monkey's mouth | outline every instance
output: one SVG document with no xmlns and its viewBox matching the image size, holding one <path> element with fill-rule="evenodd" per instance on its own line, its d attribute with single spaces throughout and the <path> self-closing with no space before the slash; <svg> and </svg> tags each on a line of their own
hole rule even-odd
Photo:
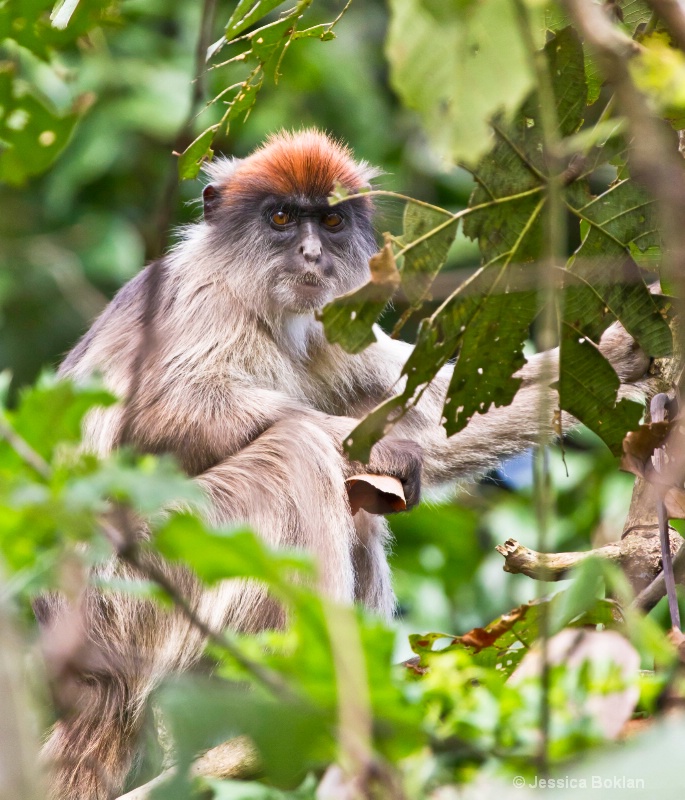
<svg viewBox="0 0 685 800">
<path fill-rule="evenodd" d="M 280 292 L 286 292 L 282 296 L 284 303 L 299 311 L 308 311 L 322 306 L 332 297 L 332 288 L 330 284 L 320 273 L 313 271 L 308 271 L 286 275 L 280 283 Z"/>
<path fill-rule="evenodd" d="M 309 302 L 315 302 L 319 300 L 328 293 L 330 287 L 320 274 L 309 271 L 293 276 L 290 282 L 291 290 L 302 300 Z"/>
<path fill-rule="evenodd" d="M 325 284 L 320 275 L 313 272 L 306 272 L 295 277 L 295 285 L 298 287 L 302 287 L 320 289 L 325 288 Z"/>
</svg>

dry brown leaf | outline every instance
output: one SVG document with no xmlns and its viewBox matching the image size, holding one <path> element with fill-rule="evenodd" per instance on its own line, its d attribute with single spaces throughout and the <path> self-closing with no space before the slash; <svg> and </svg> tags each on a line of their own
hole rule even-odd
<svg viewBox="0 0 685 800">
<path fill-rule="evenodd" d="M 351 510 L 353 515 L 362 509 L 372 514 L 387 514 L 406 510 L 406 500 L 401 482 L 396 478 L 385 475 L 377 475 L 364 474 L 353 476 L 346 480 L 347 489 Z"/>
<path fill-rule="evenodd" d="M 369 264 L 371 275 L 371 283 L 396 288 L 400 285 L 401 278 L 395 260 L 392 245 L 390 238 L 386 236 L 386 240 L 383 248 L 369 259 Z"/>
<path fill-rule="evenodd" d="M 669 519 L 685 519 L 685 490 L 674 486 L 667 490 L 663 498 L 666 508 L 667 515 Z"/>
<path fill-rule="evenodd" d="M 651 459 L 655 449 L 663 445 L 675 423 L 671 422 L 655 422 L 641 425 L 637 430 L 628 433 L 623 440 L 623 453 L 620 466 L 622 470 L 630 472 L 640 477 L 646 478 L 651 477 L 652 469 Z"/>
<path fill-rule="evenodd" d="M 525 604 L 503 615 L 500 619 L 486 628 L 475 628 L 460 637 L 456 637 L 453 641 L 474 648 L 475 652 L 491 646 L 503 635 L 511 630 L 516 623 L 523 619 L 531 606 L 530 604 Z"/>
</svg>

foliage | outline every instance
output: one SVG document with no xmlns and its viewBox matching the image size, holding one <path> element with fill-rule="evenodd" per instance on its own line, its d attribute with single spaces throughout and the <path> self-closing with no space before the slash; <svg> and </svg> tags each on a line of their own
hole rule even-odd
<svg viewBox="0 0 685 800">
<path fill-rule="evenodd" d="M 481 486 L 459 501 L 442 499 L 391 520 L 397 542 L 393 560 L 403 618 L 391 627 L 360 609 L 339 608 L 311 588 L 314 569 L 307 553 L 269 550 L 251 530 L 209 528 L 201 521 L 202 496 L 170 459 L 121 451 L 102 460 L 80 449 L 82 420 L 117 401 L 95 383 L 77 386 L 46 373 L 30 387 L 39 365 L 55 361 L 109 295 L 160 248 L 160 226 L 189 220 L 196 187 L 176 179 L 192 179 L 216 149 L 244 153 L 271 128 L 316 123 L 359 143 L 358 152 L 396 175 L 369 195 L 405 204 L 399 231 L 388 214 L 384 248 L 372 259 L 370 283 L 324 308 L 321 316 L 328 338 L 354 353 L 372 344 L 377 321 L 400 330 L 419 311 L 426 312 L 397 394 L 372 411 L 351 436 L 350 455 L 364 460 L 372 446 L 414 404 L 442 366 L 455 363 L 443 413 L 447 435 L 462 431 L 474 414 L 510 403 L 520 385 L 525 348 L 549 335 L 559 343 L 558 409 L 573 413 L 616 454 L 627 432 L 638 428 L 642 409 L 635 401 L 617 400 L 618 378 L 597 347 L 604 329 L 618 319 L 650 356 L 667 356 L 672 344 L 663 301 L 646 288 L 661 260 L 661 223 L 654 200 L 631 176 L 625 122 L 616 111 L 593 55 L 560 7 L 516 0 L 392 0 L 385 49 L 398 105 L 384 79 L 379 37 L 384 31 L 384 5 L 301 0 L 286 8 L 275 0 L 239 0 L 226 7 L 203 75 L 195 76 L 192 61 L 201 8 L 192 2 L 141 2 L 20 0 L 0 7 L 0 195 L 2 243 L 0 360 L 15 371 L 0 384 L 0 561 L 3 600 L 28 648 L 35 632 L 29 605 L 40 592 L 57 590 L 73 598 L 86 588 L 89 568 L 110 558 L 120 509 L 147 520 L 152 538 L 137 545 L 141 552 L 185 563 L 210 587 L 231 578 L 262 582 L 288 611 L 288 630 L 250 635 L 216 631 L 206 651 L 215 664 L 212 677 L 184 676 L 164 683 L 155 702 L 174 744 L 179 769 L 152 796 L 182 799 L 204 791 L 219 799 L 304 800 L 315 796 L 321 775 L 333 762 L 380 777 L 367 796 L 388 796 L 390 775 L 410 798 L 436 798 L 441 789 L 521 775 L 532 780 L 540 766 L 568 771 L 570 762 L 605 743 L 592 703 L 640 686 L 642 708 L 652 712 L 673 681 L 675 652 L 655 621 L 632 611 L 624 578 L 606 566 L 588 560 L 561 592 L 534 600 L 529 580 L 503 574 L 491 545 L 522 530 L 529 539 L 541 506 L 530 487 Z M 615 498 L 630 492 L 611 455 L 586 433 L 564 453 L 570 476 L 555 493 L 550 538 L 557 549 L 583 547 L 625 509 Z M 653 672 L 625 681 L 611 664 L 556 665 L 543 677 L 508 680 L 528 654 L 558 630 L 587 627 L 619 630 Z M 644 33 L 649 14 L 642 2 L 629 2 L 617 26 L 643 44 L 630 72 L 660 114 L 679 130 L 683 117 L 683 55 L 659 25 Z M 200 751 L 237 735 L 248 735 L 261 755 L 261 774 L 250 781 L 192 780 L 187 769 Z M 168 604 L 178 600 L 141 569 L 137 580 L 98 579 L 100 591 L 132 594 Z M 677 725 L 666 740 L 659 730 L 636 756 L 653 760 L 683 732 Z M 202 110 L 189 87 L 196 77 L 211 99 Z M 343 725 L 353 718 L 360 741 L 352 748 Z M 551 228 L 563 227 L 562 248 L 556 252 Z M 426 201 L 392 193 L 402 184 Z M 600 774 L 618 771 L 608 752 Z M 397 627 L 407 629 L 409 645 L 398 642 Z M 552 477 L 562 470 L 561 456 L 553 456 Z M 446 274 L 451 287 L 441 295 L 438 283 Z"/>
</svg>

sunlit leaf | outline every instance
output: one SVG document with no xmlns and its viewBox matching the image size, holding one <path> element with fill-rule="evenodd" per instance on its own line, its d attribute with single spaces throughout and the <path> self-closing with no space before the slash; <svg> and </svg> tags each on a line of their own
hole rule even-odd
<svg viewBox="0 0 685 800">
<path fill-rule="evenodd" d="M 297 556 L 294 552 L 269 550 L 255 534 L 244 528 L 219 531 L 207 529 L 197 518 L 186 514 L 177 514 L 155 532 L 155 547 L 169 559 L 188 564 L 204 582 L 211 584 L 230 578 L 252 578 L 259 579 L 276 586 L 282 586 L 287 582 L 286 577 L 290 571 L 310 570 L 308 558 Z"/>
<path fill-rule="evenodd" d="M 571 624 L 578 627 L 601 624 L 606 625 L 612 622 L 615 605 L 610 601 L 591 597 L 589 602 L 582 607 L 578 604 L 569 603 L 566 592 L 561 592 L 550 600 L 532 601 L 517 607 L 481 628 L 476 628 L 460 636 L 450 637 L 443 633 L 432 633 L 410 636 L 411 649 L 420 657 L 422 666 L 430 666 L 432 654 L 448 652 L 452 650 L 465 650 L 473 655 L 474 662 L 479 665 L 501 670 L 502 676 L 509 676 L 540 636 L 543 615 L 556 624 Z M 567 613 L 573 607 L 574 614 Z M 443 645 L 435 647 L 438 642 Z"/>
<path fill-rule="evenodd" d="M 225 35 L 227 40 L 233 39 L 249 27 L 264 17 L 271 11 L 276 8 L 284 2 L 284 0 L 239 0 L 226 26 Z"/>
<path fill-rule="evenodd" d="M 13 185 L 21 185 L 30 177 L 44 172 L 66 146 L 80 115 L 77 111 L 63 115 L 50 108 L 48 102 L 24 87 L 19 89 L 14 78 L 14 69 L 12 65 L 0 64 L 0 181 Z"/>
<path fill-rule="evenodd" d="M 417 0 L 392 0 L 390 25 L 386 49 L 390 63 L 392 84 L 406 105 L 418 111 L 428 136 L 436 147 L 456 160 L 474 161 L 489 147 L 488 118 L 501 108 L 514 108 L 533 85 L 530 63 L 519 32 L 514 6 L 509 0 L 490 0 L 480 3 L 451 0 L 436 4 Z"/>
</svg>

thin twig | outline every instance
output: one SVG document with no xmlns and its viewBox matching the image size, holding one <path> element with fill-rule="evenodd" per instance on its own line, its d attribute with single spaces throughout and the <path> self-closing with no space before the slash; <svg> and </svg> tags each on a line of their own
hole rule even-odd
<svg viewBox="0 0 685 800">
<path fill-rule="evenodd" d="M 23 461 L 44 479 L 49 481 L 52 476 L 52 470 L 50 466 L 13 428 L 0 418 L 0 437 L 6 441 Z"/>
<path fill-rule="evenodd" d="M 632 603 L 632 608 L 642 611 L 646 613 L 652 610 L 657 604 L 666 594 L 666 584 L 663 571 L 660 571 L 658 575 L 653 579 L 651 583 L 640 592 Z M 673 567 L 675 582 L 682 585 L 685 584 L 685 545 L 681 545 L 673 560 Z"/>
<path fill-rule="evenodd" d="M 680 630 L 680 618 L 673 566 L 669 543 L 669 534 L 667 512 L 662 487 L 655 484 L 658 521 L 662 553 L 663 570 L 671 620 L 672 625 Z M 667 409 L 669 401 L 668 395 L 664 393 L 659 393 L 652 398 L 650 405 L 651 422 L 655 423 L 667 421 Z M 657 447 L 652 457 L 655 472 L 662 475 L 666 469 L 666 455 L 663 447 Z"/>
<path fill-rule="evenodd" d="M 536 332 L 536 344 L 539 351 L 545 353 L 540 381 L 539 411 L 540 433 L 534 460 L 534 495 L 539 547 L 543 553 L 547 552 L 553 497 L 545 423 L 551 414 L 551 400 L 546 388 L 553 378 L 554 369 L 552 349 L 558 342 L 558 324 L 555 316 L 556 296 L 555 268 L 565 262 L 565 212 L 563 198 L 563 189 L 565 182 L 563 162 L 559 155 L 561 139 L 555 94 L 546 51 L 538 48 L 528 9 L 523 0 L 513 0 L 521 34 L 535 78 L 546 171 L 546 176 L 528 166 L 544 182 L 547 202 L 544 221 L 545 239 L 545 258 L 541 261 L 539 303 L 542 311 L 540 324 Z M 540 770 L 544 775 L 549 769 L 550 711 L 550 682 L 548 656 L 549 622 L 547 607 L 543 605 L 540 619 L 541 665 L 540 745 L 537 758 Z"/>
</svg>

